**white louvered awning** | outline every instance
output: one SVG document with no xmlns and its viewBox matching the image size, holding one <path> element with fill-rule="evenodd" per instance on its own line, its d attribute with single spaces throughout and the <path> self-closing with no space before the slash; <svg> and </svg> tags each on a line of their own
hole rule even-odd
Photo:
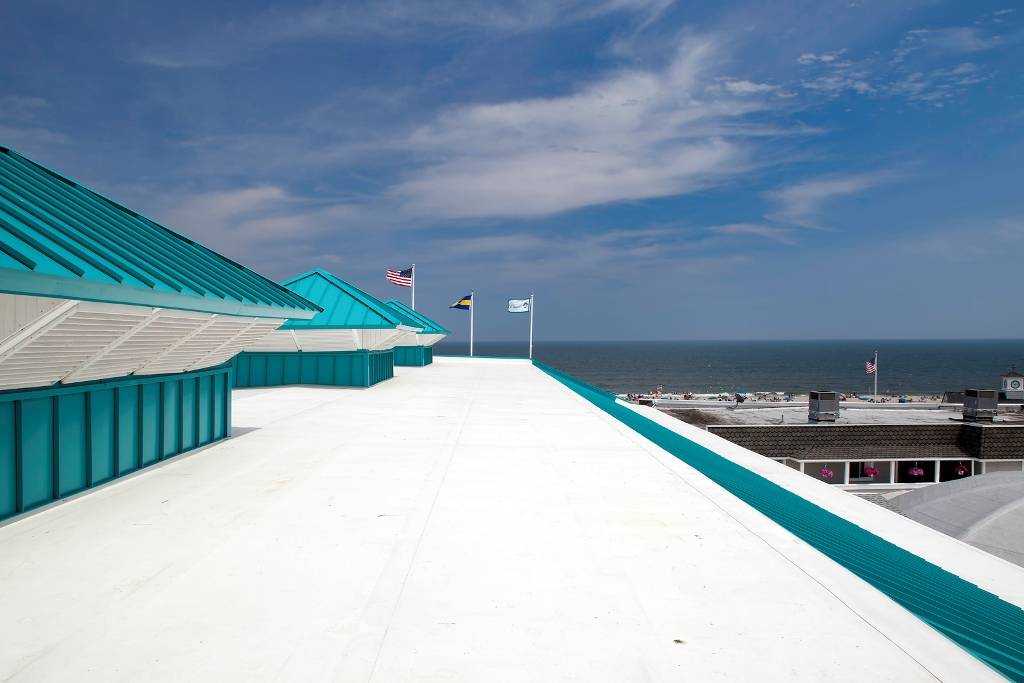
<svg viewBox="0 0 1024 683">
<path fill-rule="evenodd" d="M 369 350 L 388 350 L 397 346 L 416 345 L 418 341 L 415 329 L 402 326 L 396 329 L 362 329 L 350 328 L 275 330 L 246 349 L 253 352 L 340 351 Z"/>
<path fill-rule="evenodd" d="M 257 318 L 58 299 L 42 304 L 40 298 L 0 294 L 0 314 L 3 318 L 1 329 L 9 333 L 0 340 L 0 390 L 35 387 L 127 376 L 133 374 L 158 374 L 189 371 L 219 365 L 280 325 L 283 319 Z"/>
</svg>

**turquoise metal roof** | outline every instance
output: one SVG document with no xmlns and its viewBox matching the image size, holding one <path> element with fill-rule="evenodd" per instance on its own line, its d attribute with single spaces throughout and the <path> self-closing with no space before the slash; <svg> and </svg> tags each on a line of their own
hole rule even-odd
<svg viewBox="0 0 1024 683">
<path fill-rule="evenodd" d="M 287 289 L 319 305 L 324 310 L 309 320 L 289 320 L 279 329 L 393 329 L 406 324 L 395 312 L 381 301 L 323 269 L 315 269 L 282 283 Z"/>
<path fill-rule="evenodd" d="M 400 314 L 404 315 L 412 321 L 410 325 L 423 328 L 419 334 L 450 334 L 450 331 L 440 325 L 419 312 L 412 309 L 403 303 L 395 299 L 391 299 L 383 303 Z"/>
<path fill-rule="evenodd" d="M 250 270 L 9 149 L 0 146 L 0 292 L 262 317 L 311 318 L 319 309 L 310 302 Z"/>
</svg>

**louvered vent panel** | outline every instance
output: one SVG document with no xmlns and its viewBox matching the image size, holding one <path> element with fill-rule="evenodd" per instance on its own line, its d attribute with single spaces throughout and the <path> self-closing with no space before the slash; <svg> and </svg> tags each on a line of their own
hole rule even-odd
<svg viewBox="0 0 1024 683">
<path fill-rule="evenodd" d="M 124 376 L 132 373 L 154 360 L 177 342 L 193 332 L 208 321 L 213 316 L 207 315 L 186 316 L 174 311 L 161 311 L 158 315 L 150 319 L 147 324 L 82 370 L 69 377 L 65 381 L 81 381 Z"/>
<path fill-rule="evenodd" d="M 0 389 L 10 389 L 49 385 L 61 380 L 112 344 L 121 336 L 130 331 L 149 313 L 148 309 L 139 308 L 135 314 L 128 308 L 125 313 L 107 313 L 92 311 L 84 311 L 79 308 L 75 312 L 22 344 L 9 355 L 0 360 Z"/>
<path fill-rule="evenodd" d="M 365 329 L 359 331 L 361 342 L 359 348 L 374 350 L 378 350 L 392 348 L 397 340 L 405 336 L 404 332 L 399 330 L 387 330 Z M 416 343 L 412 341 L 408 343 Z"/>
<path fill-rule="evenodd" d="M 349 351 L 361 348 L 357 344 L 352 329 L 339 329 L 335 330 L 296 330 L 295 332 L 303 351 Z"/>
<path fill-rule="evenodd" d="M 248 319 L 216 316 L 212 322 L 203 325 L 199 331 L 161 356 L 157 360 L 142 367 L 137 373 L 142 375 L 182 372 L 186 370 L 216 348 L 228 340 L 248 324 Z"/>
<path fill-rule="evenodd" d="M 298 350 L 291 332 L 286 330 L 275 330 L 254 342 L 244 350 L 248 351 L 275 352 L 294 352 Z"/>
<path fill-rule="evenodd" d="M 251 326 L 243 330 L 222 347 L 202 360 L 199 364 L 189 369 L 200 369 L 204 367 L 213 367 L 229 360 L 240 352 L 251 348 L 253 344 L 265 337 L 276 329 L 284 321 L 279 319 L 262 319 L 258 321 L 250 320 Z"/>
</svg>

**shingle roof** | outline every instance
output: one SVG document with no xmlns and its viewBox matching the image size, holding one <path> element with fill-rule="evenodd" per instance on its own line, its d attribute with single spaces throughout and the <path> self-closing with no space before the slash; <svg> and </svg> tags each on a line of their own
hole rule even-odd
<svg viewBox="0 0 1024 683">
<path fill-rule="evenodd" d="M 323 269 L 314 269 L 282 283 L 287 289 L 319 305 L 323 310 L 310 320 L 289 320 L 279 329 L 393 329 L 406 324 L 392 309 L 376 298 Z"/>
<path fill-rule="evenodd" d="M 405 316 L 414 322 L 410 323 L 423 328 L 420 334 L 450 334 L 450 331 L 421 313 L 412 309 L 401 302 L 391 298 L 384 303 L 398 313 Z"/>
<path fill-rule="evenodd" d="M 279 285 L 185 237 L 9 149 L 0 146 L 0 292 L 240 315 L 301 318 L 311 317 L 318 307 Z"/>
</svg>

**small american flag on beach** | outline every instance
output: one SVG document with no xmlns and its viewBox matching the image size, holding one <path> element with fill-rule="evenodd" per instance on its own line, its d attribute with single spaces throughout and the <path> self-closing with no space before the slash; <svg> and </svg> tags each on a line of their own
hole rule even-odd
<svg viewBox="0 0 1024 683">
<path fill-rule="evenodd" d="M 874 360 L 868 359 L 865 364 L 865 374 L 868 375 L 874 374 L 876 371 L 876 366 Z"/>
<path fill-rule="evenodd" d="M 403 270 L 398 270 L 390 269 L 386 270 L 386 277 L 387 281 L 393 284 L 404 287 L 412 287 L 412 282 L 413 270 L 411 267 Z"/>
</svg>

